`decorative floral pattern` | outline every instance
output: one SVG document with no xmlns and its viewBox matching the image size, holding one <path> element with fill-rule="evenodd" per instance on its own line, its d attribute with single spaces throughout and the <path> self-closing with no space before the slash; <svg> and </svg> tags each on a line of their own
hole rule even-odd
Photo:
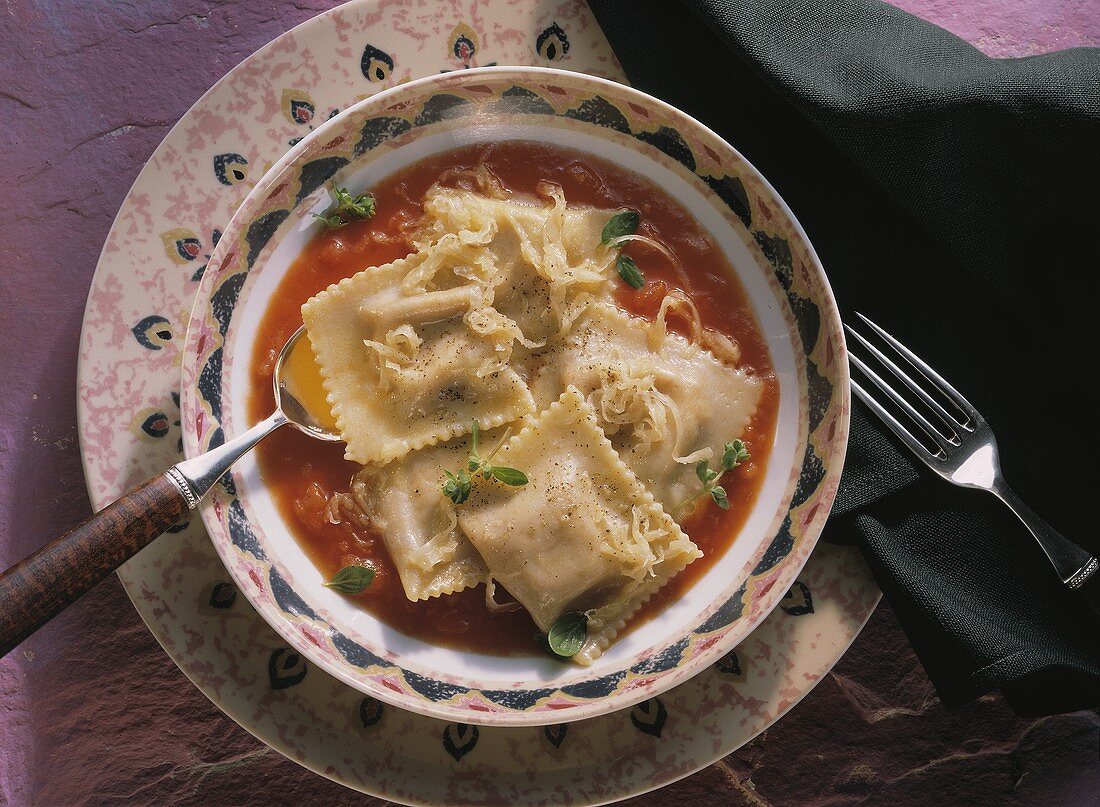
<svg viewBox="0 0 1100 807">
<path fill-rule="evenodd" d="M 305 661 L 295 651 L 285 648 L 280 648 L 272 652 L 268 665 L 268 673 L 270 685 L 273 690 L 285 689 L 299 684 L 305 679 L 308 669 Z"/>
<path fill-rule="evenodd" d="M 296 686 L 275 690 L 264 673 L 280 640 L 224 578 L 224 569 L 197 519 L 172 539 L 156 542 L 118 573 L 143 618 L 177 664 L 225 712 L 285 755 L 357 789 L 408 803 L 479 804 L 487 791 L 477 781 L 497 781 L 496 797 L 509 802 L 581 803 L 622 798 L 680 778 L 740 745 L 768 726 L 824 674 L 858 631 L 880 596 L 858 554 L 844 547 L 819 546 L 798 579 L 814 592 L 815 617 L 796 620 L 778 608 L 750 637 L 706 672 L 660 697 L 672 719 L 662 729 L 659 755 L 653 755 L 653 737 L 630 728 L 627 713 L 537 730 L 481 728 L 478 778 L 470 778 L 443 747 L 443 723 L 383 706 L 314 669 Z M 300 26 L 246 60 L 188 112 L 154 154 L 116 218 L 93 283 L 81 343 L 79 416 L 90 495 L 98 508 L 180 457 L 173 440 L 147 439 L 126 428 L 146 406 L 159 411 L 179 383 L 179 339 L 161 340 L 157 350 L 142 343 L 133 328 L 149 315 L 176 322 L 189 308 L 201 271 L 177 272 L 178 265 L 199 266 L 251 184 L 308 125 L 286 119 L 278 103 L 282 87 L 303 87 L 323 110 L 339 108 L 402 81 L 455 67 L 453 20 L 465 20 L 475 32 L 475 57 L 505 63 L 554 64 L 621 80 L 618 66 L 582 1 L 462 0 L 445 16 L 436 2 L 356 0 Z M 218 176 L 214 160 L 219 153 L 244 156 L 250 169 L 242 181 L 227 186 Z M 163 244 L 159 234 L 191 225 L 210 237 L 188 229 Z M 244 96 L 259 99 L 244 113 L 238 104 Z M 723 190 L 736 205 L 737 188 Z"/>
<path fill-rule="evenodd" d="M 213 164 L 215 175 L 220 183 L 231 186 L 243 181 L 247 176 L 248 159 L 238 153 L 226 153 L 214 156 Z"/>
<path fill-rule="evenodd" d="M 481 732 L 477 726 L 460 723 L 446 725 L 442 737 L 443 746 L 447 753 L 458 762 L 476 747 Z"/>
<path fill-rule="evenodd" d="M 535 46 L 539 55 L 548 62 L 555 62 L 563 60 L 569 52 L 570 46 L 568 37 L 563 29 L 555 22 L 543 30 L 536 39 Z"/>
<path fill-rule="evenodd" d="M 630 711 L 630 719 L 635 728 L 647 735 L 659 738 L 668 718 L 668 712 L 663 702 L 658 698 L 653 698 L 637 705 Z"/>
<path fill-rule="evenodd" d="M 385 82 L 390 76 L 395 66 L 393 58 L 388 54 L 373 45 L 368 43 L 364 48 L 360 63 L 360 68 L 363 75 L 367 80 L 373 83 Z"/>
</svg>

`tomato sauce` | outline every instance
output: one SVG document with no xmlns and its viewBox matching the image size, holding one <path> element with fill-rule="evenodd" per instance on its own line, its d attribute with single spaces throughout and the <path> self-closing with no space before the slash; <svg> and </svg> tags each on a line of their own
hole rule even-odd
<svg viewBox="0 0 1100 807">
<path fill-rule="evenodd" d="M 676 288 L 691 296 L 706 326 L 736 340 L 742 348 L 742 365 L 764 380 L 764 394 L 752 423 L 739 437 L 747 443 L 753 458 L 722 478 L 731 507 L 725 511 L 706 501 L 681 525 L 705 554 L 666 585 L 631 622 L 632 630 L 680 596 L 722 556 L 749 515 L 762 482 L 777 421 L 778 387 L 771 361 L 745 293 L 719 249 L 679 204 L 647 179 L 580 152 L 531 142 L 508 142 L 467 147 L 428 158 L 384 180 L 372 189 L 376 202 L 376 217 L 319 233 L 292 265 L 265 311 L 254 353 L 249 413 L 258 422 L 274 408 L 271 380 L 275 358 L 284 343 L 302 323 L 300 306 L 320 290 L 363 269 L 404 257 L 413 250 L 402 238 L 402 226 L 420 217 L 420 199 L 445 171 L 485 164 L 505 187 L 518 193 L 534 195 L 539 181 L 560 184 L 570 205 L 638 209 L 642 220 L 637 232 L 667 244 L 686 270 L 684 277 L 657 250 L 636 241 L 623 247 L 645 275 L 646 284 L 638 291 L 616 280 L 616 303 L 631 313 L 653 320 L 667 291 Z M 290 529 L 326 579 L 346 565 L 372 565 L 377 572 L 373 584 L 353 600 L 397 630 L 430 643 L 496 655 L 536 655 L 541 652 L 534 638 L 538 630 L 525 611 L 493 614 L 484 605 L 484 586 L 422 602 L 409 602 L 380 535 L 360 526 L 329 523 L 326 512 L 330 495 L 346 490 L 359 466 L 343 459 L 343 445 L 316 441 L 288 428 L 272 435 L 256 448 L 260 472 Z"/>
</svg>

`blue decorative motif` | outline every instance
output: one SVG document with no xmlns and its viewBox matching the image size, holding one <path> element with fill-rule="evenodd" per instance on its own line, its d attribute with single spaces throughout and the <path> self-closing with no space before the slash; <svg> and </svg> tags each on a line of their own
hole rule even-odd
<svg viewBox="0 0 1100 807">
<path fill-rule="evenodd" d="M 811 432 L 815 432 L 820 425 L 829 407 L 833 391 L 833 385 L 821 375 L 815 363 L 807 360 L 807 384 L 809 415 L 809 427 Z"/>
<path fill-rule="evenodd" d="M 289 216 L 289 210 L 276 210 L 264 215 L 251 223 L 245 236 L 249 248 L 247 256 L 247 266 L 251 269 L 257 257 L 277 230 L 279 225 Z"/>
<path fill-rule="evenodd" d="M 361 668 L 378 667 L 390 667 L 389 663 L 383 659 L 337 631 L 332 633 L 332 640 L 334 647 L 338 650 L 348 663 Z"/>
<path fill-rule="evenodd" d="M 459 35 L 454 41 L 452 45 L 452 51 L 455 57 L 466 63 L 470 61 L 476 52 L 476 46 L 470 37 L 463 35 Z"/>
<path fill-rule="evenodd" d="M 452 723 L 445 727 L 442 738 L 443 747 L 457 762 L 473 750 L 479 740 L 479 730 L 477 726 L 461 723 Z"/>
<path fill-rule="evenodd" d="M 297 652 L 287 648 L 280 648 L 273 651 L 269 659 L 268 668 L 269 682 L 273 690 L 281 690 L 297 685 L 303 681 L 308 671 L 306 663 Z"/>
<path fill-rule="evenodd" d="M 543 688 L 539 689 L 513 690 L 483 690 L 482 694 L 487 700 L 510 709 L 523 710 L 529 709 L 541 700 L 552 695 L 556 691 L 552 688 Z"/>
<path fill-rule="evenodd" d="M 170 321 L 165 317 L 158 315 L 151 315 L 143 318 L 131 329 L 139 344 L 151 350 L 159 350 L 172 340 L 174 336 Z"/>
<path fill-rule="evenodd" d="M 201 254 L 202 248 L 201 240 L 197 237 L 193 236 L 180 237 L 175 242 L 175 249 L 181 259 L 185 261 L 193 261 Z"/>
<path fill-rule="evenodd" d="M 554 109 L 548 102 L 532 91 L 522 87 L 513 87 L 501 93 L 501 99 L 490 104 L 489 110 L 506 114 L 543 114 L 550 115 L 554 114 Z"/>
<path fill-rule="evenodd" d="M 213 160 L 214 173 L 219 182 L 224 185 L 231 186 L 243 181 L 247 175 L 245 168 L 248 164 L 247 158 L 237 153 L 217 154 Z"/>
<path fill-rule="evenodd" d="M 213 418 L 217 421 L 221 421 L 221 382 L 223 350 L 219 347 L 209 356 L 200 371 L 197 383 L 197 389 L 200 396 L 210 407 Z M 211 445 L 214 438 L 210 439 L 206 451 L 216 446 Z"/>
<path fill-rule="evenodd" d="M 710 633 L 725 627 L 740 618 L 744 609 L 743 598 L 747 588 L 743 585 L 740 589 L 715 611 L 716 612 L 692 632 L 696 634 Z"/>
<path fill-rule="evenodd" d="M 568 732 L 568 724 L 557 724 L 553 725 L 548 725 L 543 727 L 543 733 L 546 738 L 556 749 L 560 748 L 566 737 Z"/>
<path fill-rule="evenodd" d="M 730 176 L 725 176 L 720 178 L 703 177 L 704 182 L 717 194 L 748 229 L 751 225 L 752 221 L 751 206 L 742 181 L 738 177 Z"/>
<path fill-rule="evenodd" d="M 716 662 L 714 666 L 717 671 L 721 674 L 738 676 L 742 675 L 742 669 L 738 655 L 735 651 L 731 651 Z"/>
<path fill-rule="evenodd" d="M 291 117 L 294 122 L 302 124 L 309 124 L 315 113 L 315 105 L 308 101 L 303 99 L 291 99 L 289 103 L 289 112 Z"/>
<path fill-rule="evenodd" d="M 218 582 L 213 585 L 208 602 L 210 607 L 220 610 L 226 610 L 232 607 L 236 601 L 237 591 L 236 587 L 232 583 L 226 582 Z"/>
<path fill-rule="evenodd" d="M 372 83 L 383 82 L 390 76 L 395 64 L 393 58 L 385 52 L 372 45 L 368 44 L 364 49 L 360 63 L 361 72 L 366 79 Z"/>
<path fill-rule="evenodd" d="M 537 36 L 535 46 L 539 55 L 550 62 L 562 60 L 568 53 L 571 45 L 565 31 L 555 22 L 546 28 Z"/>
<path fill-rule="evenodd" d="M 641 732 L 659 738 L 668 716 L 666 707 L 659 698 L 652 698 L 637 705 L 631 710 L 630 719 L 633 725 Z"/>
<path fill-rule="evenodd" d="M 780 605 L 783 611 L 792 616 L 800 616 L 813 613 L 814 609 L 811 593 L 808 587 L 800 581 L 796 581 L 792 587 L 782 599 Z"/>
<path fill-rule="evenodd" d="M 793 284 L 793 261 L 789 243 L 781 237 L 770 235 L 762 231 L 757 231 L 753 233 L 755 239 L 766 259 L 772 264 L 776 277 L 785 290 L 790 291 Z"/>
<path fill-rule="evenodd" d="M 268 580 L 273 598 L 284 612 L 301 617 L 306 617 L 313 620 L 319 620 L 319 616 L 284 579 L 277 569 L 273 567 L 268 572 Z"/>
<path fill-rule="evenodd" d="M 239 499 L 234 498 L 229 505 L 227 516 L 227 524 L 231 540 L 237 548 L 252 555 L 259 560 L 266 560 L 266 555 L 249 523 Z"/>
<path fill-rule="evenodd" d="M 645 660 L 631 668 L 631 673 L 638 675 L 654 674 L 675 668 L 679 663 L 688 644 L 688 639 L 685 637 L 660 653 Z"/>
<path fill-rule="evenodd" d="M 141 430 L 151 437 L 156 438 L 161 438 L 166 436 L 169 431 L 170 423 L 166 414 L 160 411 L 149 414 L 140 425 Z"/>
<path fill-rule="evenodd" d="M 372 697 L 367 696 L 360 702 L 358 710 L 358 717 L 363 728 L 368 728 L 375 725 L 381 720 L 385 713 L 385 708 L 382 702 Z"/>
<path fill-rule="evenodd" d="M 414 127 L 421 127 L 447 119 L 459 117 L 474 107 L 471 101 L 456 95 L 445 93 L 440 93 L 433 96 L 427 100 L 413 122 Z"/>
<path fill-rule="evenodd" d="M 349 162 L 345 157 L 332 156 L 314 160 L 302 166 L 299 179 L 300 185 L 295 202 L 300 203 L 310 194 L 325 183 Z"/>
<path fill-rule="evenodd" d="M 587 99 L 574 109 L 567 110 L 563 115 L 564 117 L 579 120 L 626 134 L 630 134 L 630 126 L 626 117 L 619 108 L 600 95 L 590 99 Z"/>
<path fill-rule="evenodd" d="M 794 537 L 791 531 L 792 521 L 789 513 L 788 513 L 776 534 L 751 574 L 753 576 L 758 576 L 773 568 L 789 554 L 794 545 Z"/>
<path fill-rule="evenodd" d="M 677 131 L 667 126 L 663 126 L 653 132 L 640 132 L 635 135 L 636 138 L 651 145 L 694 172 L 696 168 L 696 162 L 690 148 Z"/>
<path fill-rule="evenodd" d="M 803 460 L 800 476 L 793 495 L 791 507 L 797 507 L 805 503 L 817 489 L 825 475 L 824 463 L 817 454 L 812 444 L 808 443 Z"/>
<path fill-rule="evenodd" d="M 368 120 L 360 130 L 360 139 L 354 149 L 354 155 L 359 156 L 375 148 L 390 139 L 406 132 L 412 128 L 412 124 L 402 118 L 385 116 Z"/>
</svg>

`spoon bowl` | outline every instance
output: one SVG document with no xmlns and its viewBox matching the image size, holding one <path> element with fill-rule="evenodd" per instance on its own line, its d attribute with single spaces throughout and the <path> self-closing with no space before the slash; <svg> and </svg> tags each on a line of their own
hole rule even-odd
<svg viewBox="0 0 1100 807">
<path fill-rule="evenodd" d="M 275 364 L 273 376 L 273 387 L 276 410 L 281 410 L 286 417 L 286 422 L 298 430 L 310 436 L 323 441 L 339 442 L 341 439 L 329 414 L 313 412 L 301 400 L 304 396 L 295 382 L 295 366 L 303 360 L 313 362 L 312 353 L 305 355 L 298 351 L 304 351 L 309 347 L 301 342 L 306 333 L 304 325 L 298 328 L 285 343 L 279 353 Z"/>
</svg>

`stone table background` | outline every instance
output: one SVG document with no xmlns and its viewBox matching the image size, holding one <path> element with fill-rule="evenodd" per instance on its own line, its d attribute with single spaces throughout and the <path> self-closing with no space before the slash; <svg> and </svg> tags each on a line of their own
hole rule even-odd
<svg viewBox="0 0 1100 807">
<path fill-rule="evenodd" d="M 0 215 L 0 565 L 6 567 L 89 514 L 75 428 L 76 353 L 84 301 L 98 254 L 124 195 L 153 149 L 190 104 L 239 61 L 284 31 L 337 3 L 332 0 L 4 0 L 0 5 L 0 169 L 5 188 Z M 192 686 L 159 648 L 113 577 L 0 663 L 0 805 L 88 805 L 383 804 L 314 775 L 266 747 L 223 715 Z M 690 779 L 632 801 L 629 805 L 854 805 L 859 804 L 1100 805 L 1100 716 L 1087 712 L 1037 719 L 1017 719 L 996 695 L 949 713 L 944 710 L 885 602 L 843 660 L 797 708 L 755 741 Z M 963 37 L 993 57 L 1023 56 L 1069 47 L 1100 45 L 1100 3 L 1095 0 L 894 0 L 896 4 Z"/>
</svg>

